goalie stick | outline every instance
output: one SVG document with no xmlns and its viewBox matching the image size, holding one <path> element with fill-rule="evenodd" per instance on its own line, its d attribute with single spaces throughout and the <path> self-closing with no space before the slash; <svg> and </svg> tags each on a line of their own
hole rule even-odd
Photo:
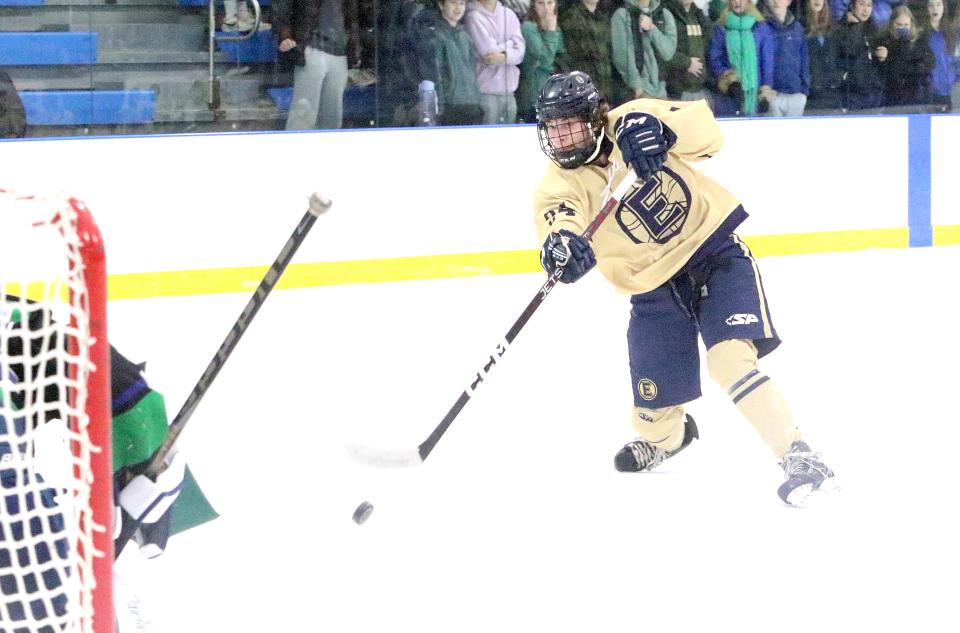
<svg viewBox="0 0 960 633">
<path fill-rule="evenodd" d="M 415 466 L 424 462 L 488 374 L 504 354 L 509 346 L 559 281 L 564 269 L 559 266 L 547 279 L 495 349 L 445 416 L 432 432 L 418 447 L 410 449 L 379 449 L 352 443 L 347 444 L 347 451 L 354 458 L 361 462 L 375 466 L 390 467 L 400 467 Z M 618 204 L 636 180 L 636 175 L 630 170 L 583 233 L 583 237 L 590 240 L 600 225 Z"/>
<path fill-rule="evenodd" d="M 170 425 L 164 441 L 144 468 L 130 474 L 130 479 L 141 474 L 154 478 L 166 469 L 165 460 L 190 418 L 270 293 L 277 284 L 287 266 L 306 237 L 318 217 L 330 209 L 332 202 L 320 193 L 315 192 L 310 196 L 308 208 L 279 254 L 261 281 L 258 287 L 231 328 L 229 332 Z M 122 529 L 114 544 L 115 557 L 119 556 L 142 522 L 140 518 L 132 517 L 129 521 L 124 521 Z"/>
</svg>

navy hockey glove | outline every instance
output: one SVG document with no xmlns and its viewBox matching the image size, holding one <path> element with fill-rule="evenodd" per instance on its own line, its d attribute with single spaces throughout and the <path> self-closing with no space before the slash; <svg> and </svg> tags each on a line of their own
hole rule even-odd
<svg viewBox="0 0 960 633">
<path fill-rule="evenodd" d="M 667 153 L 677 140 L 675 133 L 654 116 L 643 112 L 630 112 L 619 119 L 615 126 L 616 139 L 626 164 L 633 168 L 638 177 L 644 180 L 648 179 L 661 169 L 667 157 Z"/>
<path fill-rule="evenodd" d="M 557 233 L 551 233 L 545 241 L 541 250 L 541 264 L 545 271 L 551 275 L 560 267 L 563 271 L 559 281 L 566 283 L 572 283 L 578 280 L 596 265 L 595 254 L 587 239 L 568 230 L 562 229 Z"/>
</svg>

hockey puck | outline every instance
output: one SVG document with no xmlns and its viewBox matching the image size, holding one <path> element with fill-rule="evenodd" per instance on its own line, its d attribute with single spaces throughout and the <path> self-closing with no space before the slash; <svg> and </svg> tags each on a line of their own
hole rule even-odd
<svg viewBox="0 0 960 633">
<path fill-rule="evenodd" d="M 373 511 L 374 507 L 371 503 L 364 501 L 357 507 L 353 514 L 353 520 L 356 524 L 361 525 L 369 518 Z"/>
</svg>

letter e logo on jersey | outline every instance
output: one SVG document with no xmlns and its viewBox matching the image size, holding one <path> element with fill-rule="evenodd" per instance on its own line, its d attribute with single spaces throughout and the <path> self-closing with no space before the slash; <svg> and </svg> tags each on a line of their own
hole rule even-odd
<svg viewBox="0 0 960 633">
<path fill-rule="evenodd" d="M 647 378 L 643 378 L 637 384 L 638 393 L 642 399 L 649 401 L 655 399 L 658 392 L 658 388 L 655 382 Z"/>
<path fill-rule="evenodd" d="M 626 196 L 614 216 L 622 231 L 636 244 L 656 243 L 664 244 L 680 234 L 688 216 L 692 198 L 688 187 L 679 175 L 667 167 L 663 168 L 647 181 L 637 185 Z"/>
<path fill-rule="evenodd" d="M 725 323 L 732 326 L 735 325 L 747 325 L 760 322 L 754 314 L 733 314 L 726 319 Z"/>
</svg>

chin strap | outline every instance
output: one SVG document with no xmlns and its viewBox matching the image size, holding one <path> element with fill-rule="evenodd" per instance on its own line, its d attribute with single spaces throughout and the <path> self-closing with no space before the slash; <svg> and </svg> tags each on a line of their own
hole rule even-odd
<svg viewBox="0 0 960 633">
<path fill-rule="evenodd" d="M 600 126 L 599 133 L 599 139 L 595 133 L 595 147 L 593 152 L 589 158 L 583 163 L 586 165 L 597 159 L 605 145 L 612 150 L 612 144 L 605 134 L 605 126 Z M 593 124 L 592 122 L 590 125 L 592 130 Z"/>
<path fill-rule="evenodd" d="M 599 157 L 603 155 L 610 156 L 613 149 L 613 141 L 606 135 L 605 130 L 602 130 L 602 134 L 599 142 L 596 143 L 596 148 L 592 155 L 584 164 L 589 164 L 596 160 Z"/>
</svg>

